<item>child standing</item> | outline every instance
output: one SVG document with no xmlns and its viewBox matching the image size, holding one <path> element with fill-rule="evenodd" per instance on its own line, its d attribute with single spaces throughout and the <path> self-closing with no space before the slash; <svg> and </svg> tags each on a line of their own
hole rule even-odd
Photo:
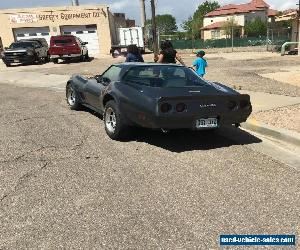
<svg viewBox="0 0 300 250">
<path fill-rule="evenodd" d="M 193 63 L 193 67 L 199 76 L 200 75 L 202 77 L 206 74 L 206 70 L 205 70 L 208 65 L 206 61 L 203 57 L 204 57 L 205 53 L 203 50 L 198 50 L 200 51 L 196 51 L 196 54 L 197 58 Z"/>
</svg>

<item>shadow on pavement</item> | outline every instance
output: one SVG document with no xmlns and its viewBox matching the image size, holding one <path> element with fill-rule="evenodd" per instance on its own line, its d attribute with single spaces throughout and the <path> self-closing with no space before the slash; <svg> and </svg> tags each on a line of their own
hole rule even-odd
<svg viewBox="0 0 300 250">
<path fill-rule="evenodd" d="M 260 139 L 252 135 L 245 131 L 240 129 L 233 126 L 229 126 L 227 127 L 223 127 L 217 130 L 213 131 L 193 131 L 184 129 L 171 131 L 168 133 L 164 133 L 159 130 L 154 130 L 143 128 L 137 127 L 133 127 L 130 131 L 130 135 L 124 141 L 125 142 L 133 141 L 144 142 L 170 151 L 179 153 L 181 152 L 199 150 L 205 150 L 228 147 L 236 145 L 246 145 L 258 143 L 262 142 Z M 82 111 L 88 112 L 102 120 L 103 120 L 103 116 L 99 114 L 92 111 L 87 108 L 82 108 Z"/>
<path fill-rule="evenodd" d="M 181 152 L 199 150 L 205 150 L 228 147 L 235 145 L 245 145 L 259 143 L 262 141 L 260 139 L 238 128 L 232 127 L 225 127 L 215 131 L 201 131 L 179 130 L 174 130 L 169 133 L 165 134 L 160 131 L 156 131 L 138 128 L 134 131 L 133 135 L 136 141 L 144 142 L 170 151 L 179 153 Z"/>
</svg>

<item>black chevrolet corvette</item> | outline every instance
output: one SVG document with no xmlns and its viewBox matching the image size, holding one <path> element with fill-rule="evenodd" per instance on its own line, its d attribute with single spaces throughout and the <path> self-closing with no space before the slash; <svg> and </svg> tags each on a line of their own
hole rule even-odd
<svg viewBox="0 0 300 250">
<path fill-rule="evenodd" d="M 195 130 L 202 130 L 215 129 L 225 125 L 238 125 L 246 120 L 252 112 L 252 108 L 249 95 L 244 95 L 237 92 L 230 88 L 218 83 L 207 81 L 200 77 L 191 69 L 186 67 L 173 64 L 133 63 L 123 63 L 112 65 L 102 74 L 89 79 L 79 75 L 73 75 L 67 83 L 66 88 L 66 95 L 68 103 L 72 109 L 77 109 L 83 105 L 103 115 L 105 129 L 109 137 L 113 139 L 120 139 L 126 135 L 127 128 L 134 126 L 140 126 L 153 129 L 160 129 L 165 132 L 174 129 L 180 129 L 185 128 Z"/>
</svg>

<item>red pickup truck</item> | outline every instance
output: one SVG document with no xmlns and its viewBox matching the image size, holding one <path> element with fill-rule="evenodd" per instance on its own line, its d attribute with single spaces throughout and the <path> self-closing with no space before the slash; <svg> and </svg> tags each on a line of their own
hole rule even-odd
<svg viewBox="0 0 300 250">
<path fill-rule="evenodd" d="M 76 58 L 82 61 L 88 61 L 89 59 L 88 50 L 86 46 L 89 42 L 84 42 L 79 38 L 75 36 L 71 35 L 61 35 L 57 36 L 52 36 L 50 40 L 50 45 L 49 52 L 50 58 L 54 63 L 58 63 L 58 59 L 67 60 L 65 61 L 72 59 L 72 58 Z"/>
</svg>

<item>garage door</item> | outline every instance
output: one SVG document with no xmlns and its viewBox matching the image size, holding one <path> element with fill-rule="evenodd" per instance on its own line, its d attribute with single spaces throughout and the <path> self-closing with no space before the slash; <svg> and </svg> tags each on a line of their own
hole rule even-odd
<svg viewBox="0 0 300 250">
<path fill-rule="evenodd" d="M 83 42 L 88 42 L 87 46 L 89 51 L 89 55 L 94 56 L 95 56 L 100 53 L 99 52 L 99 43 L 97 31 L 97 26 L 95 25 L 83 25 L 79 26 L 61 26 L 61 34 L 72 35 L 79 37 Z"/>
<path fill-rule="evenodd" d="M 35 28 L 18 28 L 14 29 L 14 33 L 16 40 L 26 39 L 37 38 L 45 38 L 47 41 L 49 45 L 50 41 L 50 32 L 49 27 L 37 27 Z"/>
</svg>

